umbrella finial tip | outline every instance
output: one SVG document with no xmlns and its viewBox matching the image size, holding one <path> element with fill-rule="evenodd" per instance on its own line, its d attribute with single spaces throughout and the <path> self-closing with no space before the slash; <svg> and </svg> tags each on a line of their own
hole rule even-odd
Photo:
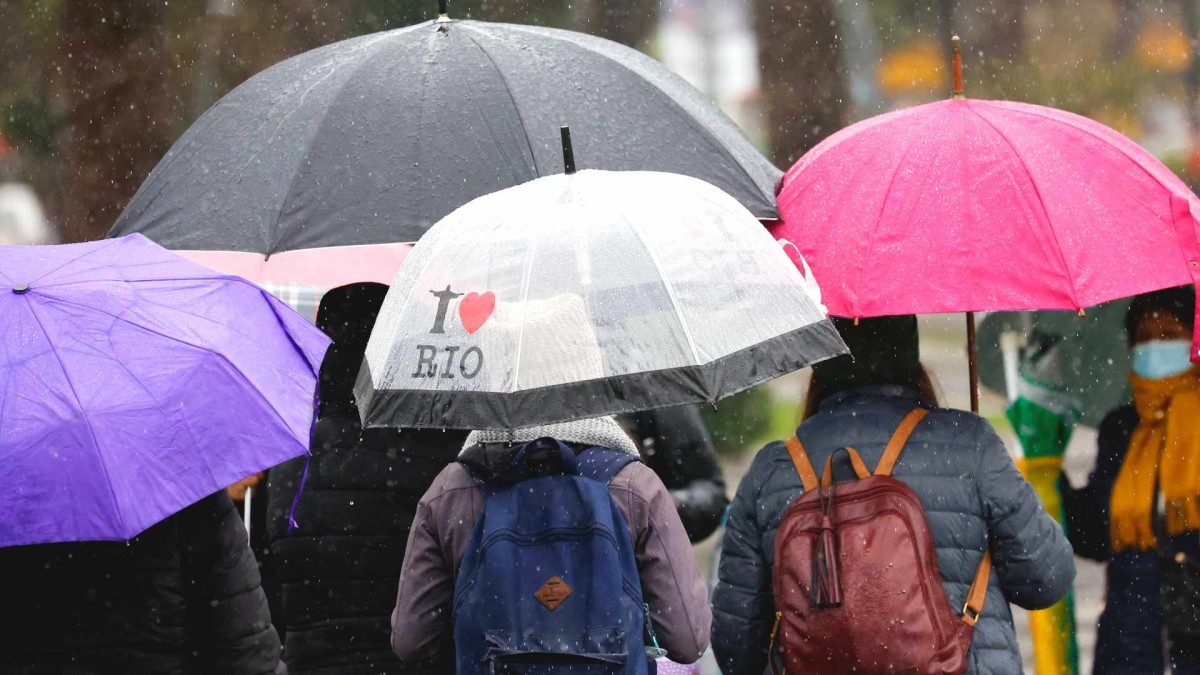
<svg viewBox="0 0 1200 675">
<path fill-rule="evenodd" d="M 12 293 L 19 295 L 25 294 L 30 290 L 28 285 L 23 284 L 17 285 L 12 288 Z"/>
<path fill-rule="evenodd" d="M 952 48 L 953 95 L 954 99 L 964 99 L 964 94 L 962 68 L 961 45 L 961 39 L 957 34 L 951 38 Z"/>
</svg>

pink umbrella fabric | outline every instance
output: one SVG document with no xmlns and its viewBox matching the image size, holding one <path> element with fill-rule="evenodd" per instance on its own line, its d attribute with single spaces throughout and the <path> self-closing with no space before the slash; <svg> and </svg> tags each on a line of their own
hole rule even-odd
<svg viewBox="0 0 1200 675">
<path fill-rule="evenodd" d="M 824 301 L 833 315 L 852 317 L 993 310 L 1079 309 L 1122 297 L 1196 281 L 1200 267 L 1196 216 L 1200 202 L 1181 180 L 1139 145 L 1100 123 L 1059 110 L 1016 102 L 952 99 L 878 116 L 842 130 L 811 150 L 785 175 L 778 197 L 781 219 L 771 230 L 792 255 L 798 249 L 820 282 Z"/>
</svg>

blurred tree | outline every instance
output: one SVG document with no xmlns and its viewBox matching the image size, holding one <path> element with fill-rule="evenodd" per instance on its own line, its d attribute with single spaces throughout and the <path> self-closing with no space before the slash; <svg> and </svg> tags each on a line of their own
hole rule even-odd
<svg viewBox="0 0 1200 675">
<path fill-rule="evenodd" d="M 636 48 L 644 48 L 657 27 L 659 2 L 655 0 L 625 0 L 621 2 L 612 2 L 608 0 L 584 0 L 576 4 L 578 8 L 572 27 L 577 30 L 609 39 Z"/>
<path fill-rule="evenodd" d="M 953 20 L 955 29 L 961 33 L 971 54 L 980 56 L 988 67 L 1001 67 L 1005 64 L 1012 64 L 1022 58 L 1025 40 L 1025 15 L 1028 0 L 959 0 Z"/>
<path fill-rule="evenodd" d="M 1146 4 L 1145 0 L 1115 0 L 1117 15 L 1116 25 L 1109 41 L 1107 50 L 1109 58 L 1116 58 L 1127 54 L 1140 31 L 1143 24 L 1145 14 L 1143 9 Z"/>
<path fill-rule="evenodd" d="M 172 122 L 183 115 L 183 100 L 178 91 L 180 65 L 166 50 L 168 5 L 132 0 L 97 2 L 90 0 L 63 0 L 61 10 L 54 68 L 61 74 L 60 94 L 65 102 L 65 125 L 59 138 L 71 197 L 56 209 L 64 240 L 82 240 L 102 237 L 149 170 L 169 146 L 174 136 Z"/>
<path fill-rule="evenodd" d="M 821 140 L 846 124 L 846 86 L 832 0 L 807 0 L 800 2 L 781 0 L 754 0 L 755 28 L 757 38 L 762 87 L 772 159 L 779 166 L 786 167 Z"/>
</svg>

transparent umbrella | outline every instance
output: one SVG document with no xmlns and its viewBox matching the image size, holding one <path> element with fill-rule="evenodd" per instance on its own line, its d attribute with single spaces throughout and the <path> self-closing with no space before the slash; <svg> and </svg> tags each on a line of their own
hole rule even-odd
<svg viewBox="0 0 1200 675">
<path fill-rule="evenodd" d="M 826 317 L 815 282 L 801 273 L 749 211 L 726 193 L 698 179 L 666 173 L 585 171 L 576 174 L 551 176 L 476 199 L 439 222 L 420 240 L 391 287 L 370 341 L 356 391 L 365 424 L 374 426 L 508 429 L 618 412 L 716 400 L 766 380 L 845 352 L 845 347 Z"/>
</svg>

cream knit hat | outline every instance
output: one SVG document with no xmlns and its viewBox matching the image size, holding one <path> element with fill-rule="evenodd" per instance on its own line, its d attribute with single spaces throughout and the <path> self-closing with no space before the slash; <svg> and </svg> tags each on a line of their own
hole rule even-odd
<svg viewBox="0 0 1200 675">
<path fill-rule="evenodd" d="M 469 433 L 463 447 L 464 451 L 477 445 L 496 443 L 523 444 L 545 437 L 592 447 L 605 447 L 638 456 L 639 452 L 635 444 L 612 416 L 600 417 L 512 430 L 479 430 Z"/>
</svg>

